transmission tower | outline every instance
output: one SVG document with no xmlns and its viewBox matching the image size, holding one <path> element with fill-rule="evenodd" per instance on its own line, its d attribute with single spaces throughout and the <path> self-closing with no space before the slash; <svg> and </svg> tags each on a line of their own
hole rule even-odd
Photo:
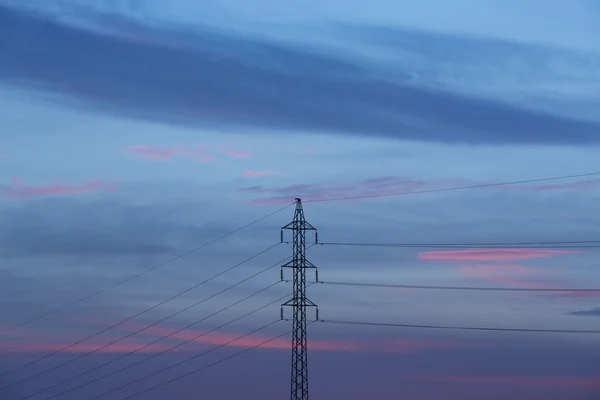
<svg viewBox="0 0 600 400">
<path fill-rule="evenodd" d="M 317 229 L 305 220 L 301 199 L 295 198 L 296 207 L 293 221 L 282 228 L 281 233 L 281 241 L 283 242 L 284 230 L 291 230 L 293 235 L 293 259 L 281 268 L 281 280 L 283 280 L 283 268 L 291 268 L 293 276 L 293 291 L 292 298 L 283 304 L 281 308 L 281 319 L 283 319 L 283 307 L 288 306 L 293 308 L 292 351 L 291 388 L 291 400 L 308 400 L 307 322 L 306 313 L 307 307 L 316 307 L 316 317 L 318 321 L 318 307 L 306 297 L 306 269 L 315 269 L 316 282 L 318 279 L 318 272 L 316 267 L 306 259 L 306 231 L 315 231 L 315 243 L 318 243 Z"/>
</svg>

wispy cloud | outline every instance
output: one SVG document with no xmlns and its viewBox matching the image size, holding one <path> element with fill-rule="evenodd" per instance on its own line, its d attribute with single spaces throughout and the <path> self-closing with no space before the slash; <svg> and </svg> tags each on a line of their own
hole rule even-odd
<svg viewBox="0 0 600 400">
<path fill-rule="evenodd" d="M 540 275 L 545 275 L 542 271 L 518 264 L 513 264 L 501 263 L 503 264 L 481 265 L 468 265 L 460 266 L 459 270 L 464 276 L 481 281 L 504 284 L 509 286 L 539 288 L 539 289 L 551 287 L 550 285 L 539 282 Z"/>
<path fill-rule="evenodd" d="M 215 158 L 207 154 L 207 150 L 202 147 L 186 147 L 182 146 L 174 147 L 167 147 L 143 145 L 136 145 L 132 146 L 127 146 L 122 149 L 139 158 L 157 161 L 168 161 L 175 157 L 180 157 L 191 158 L 201 162 L 214 162 Z"/>
<path fill-rule="evenodd" d="M 431 375 L 427 376 L 414 376 L 409 379 L 422 380 L 434 382 L 453 383 L 475 385 L 475 384 L 496 385 L 527 386 L 537 388 L 555 388 L 574 389 L 589 390 L 600 389 L 600 378 L 596 377 L 576 377 L 554 376 L 539 377 L 531 376 L 527 377 L 523 376 L 463 376 L 441 375 Z"/>
<path fill-rule="evenodd" d="M 260 204 L 284 204 L 288 202 L 290 198 L 297 197 L 301 197 L 306 200 L 318 200 L 341 197 L 356 197 L 374 195 L 380 195 L 393 193 L 423 190 L 435 187 L 445 183 L 449 185 L 458 184 L 457 180 L 422 180 L 403 177 L 381 177 L 353 182 L 343 185 L 336 184 L 331 182 L 318 184 L 300 184 L 275 187 L 254 186 L 240 189 L 241 192 L 256 195 L 272 195 L 269 197 L 253 200 L 253 203 Z"/>
<path fill-rule="evenodd" d="M 3 159 L 10 158 L 10 156 L 6 154 L 0 153 L 0 159 Z"/>
<path fill-rule="evenodd" d="M 522 185 L 508 186 L 504 187 L 505 190 L 522 191 L 548 192 L 555 191 L 564 191 L 568 190 L 573 191 L 583 191 L 596 189 L 600 187 L 600 179 L 593 179 L 584 181 L 547 185 Z"/>
<path fill-rule="evenodd" d="M 183 346 L 175 347 L 179 351 L 187 351 L 193 346 L 217 346 L 222 345 L 247 348 L 259 345 L 273 336 L 257 333 L 238 339 L 243 334 L 236 332 L 214 332 L 197 329 L 189 328 L 179 332 L 174 328 L 163 326 L 155 326 L 144 330 L 139 334 L 145 338 L 140 340 L 137 335 L 114 344 L 108 345 L 123 336 L 118 335 L 92 339 L 80 344 L 70 347 L 64 352 L 75 353 L 99 352 L 104 353 L 125 353 L 144 348 L 139 351 L 149 353 L 167 350 L 184 341 L 190 343 Z M 490 347 L 489 343 L 481 342 L 445 340 L 430 340 L 410 338 L 396 338 L 372 340 L 367 339 L 327 340 L 310 340 L 310 350 L 333 352 L 372 352 L 405 354 L 424 351 Z M 66 347 L 69 343 L 68 337 L 54 335 L 38 331 L 25 331 L 13 336 L 11 340 L 0 344 L 0 349 L 17 353 L 31 353 L 53 351 Z M 289 350 L 289 340 L 285 338 L 279 338 L 262 345 L 263 348 Z M 139 323 L 130 323 L 122 325 L 122 329 L 126 332 L 137 332 L 147 326 Z M 157 338 L 163 340 L 150 345 Z"/>
<path fill-rule="evenodd" d="M 110 338 L 104 342 L 93 341 L 89 343 L 82 343 L 69 347 L 70 342 L 48 342 L 36 342 L 32 341 L 24 342 L 19 342 L 11 341 L 0 344 L 0 348 L 3 352 L 10 353 L 35 353 L 60 351 L 63 353 L 87 353 L 91 352 L 104 353 L 129 353 L 142 348 L 146 344 L 142 342 L 125 341 L 104 347 L 106 344 L 119 338 Z M 138 351 L 141 353 L 153 353 L 168 349 L 172 346 L 165 344 L 155 344 Z"/>
<path fill-rule="evenodd" d="M 514 287 L 541 289 L 567 289 L 564 282 L 549 278 L 549 273 L 545 270 L 514 263 L 514 261 L 520 261 L 571 255 L 582 253 L 584 251 L 574 250 L 534 249 L 503 249 L 448 250 L 423 252 L 419 253 L 419 258 L 423 260 L 436 261 L 450 263 L 462 263 L 457 268 L 461 275 L 467 278 L 483 282 L 497 283 Z M 600 297 L 600 292 L 565 291 L 557 292 L 548 291 L 547 293 L 540 293 L 532 296 L 539 297 L 547 297 L 571 299 L 582 298 L 595 298 Z M 485 262 L 485 264 L 464 265 L 463 262 Z"/>
<path fill-rule="evenodd" d="M 242 175 L 243 177 L 252 178 L 268 176 L 276 175 L 283 176 L 290 176 L 289 174 L 277 171 L 267 170 L 246 170 Z"/>
<path fill-rule="evenodd" d="M 231 158 L 238 159 L 247 158 L 251 157 L 252 154 L 249 152 L 239 151 L 229 150 L 225 150 L 221 153 Z"/>
<path fill-rule="evenodd" d="M 396 80 L 390 80 L 388 70 L 365 58 L 332 51 L 325 54 L 320 49 L 223 32 L 204 27 L 202 34 L 181 26 L 177 31 L 146 26 L 132 20 L 87 12 L 88 26 L 96 26 L 99 20 L 103 21 L 102 31 L 82 28 L 85 24 L 69 25 L 32 13 L 0 5 L 0 24 L 12 39 L 3 49 L 3 79 L 30 87 L 54 91 L 78 100 L 98 110 L 149 119 L 199 126 L 212 126 L 216 123 L 267 129 L 273 132 L 304 130 L 425 141 L 460 143 L 529 144 L 568 144 L 579 145 L 600 143 L 600 127 L 598 123 L 553 115 L 485 98 L 481 98 L 409 81 L 410 70 L 398 71 Z M 507 50 L 518 55 L 530 54 L 535 47 L 513 43 Z M 486 40 L 454 37 L 455 46 L 468 47 Z M 45 26 L 43 35 L 30 35 L 41 22 Z M 431 42 L 429 35 L 410 32 L 426 42 Z M 199 65 L 203 66 L 202 74 L 189 74 Z M 133 71 L 127 75 L 114 71 Z M 225 115 L 215 110 L 229 110 Z M 490 39 L 489 45 L 499 45 Z M 92 51 L 102 47 L 102 52 Z"/>
<path fill-rule="evenodd" d="M 595 308 L 593 309 L 587 310 L 575 311 L 567 313 L 567 315 L 580 316 L 599 317 L 600 317 L 600 308 Z"/>
<path fill-rule="evenodd" d="M 583 251 L 567 250 L 535 249 L 513 248 L 502 248 L 500 249 L 482 249 L 460 250 L 450 250 L 422 252 L 418 255 L 420 259 L 448 262 L 465 261 L 498 261 L 521 260 L 554 257 L 564 255 L 569 255 L 581 253 Z"/>
<path fill-rule="evenodd" d="M 381 196 L 422 191 L 491 184 L 495 182 L 474 181 L 457 178 L 435 179 L 422 179 L 394 176 L 373 178 L 340 185 L 332 182 L 326 182 L 314 184 L 299 184 L 276 187 L 257 186 L 241 188 L 241 192 L 249 194 L 267 196 L 251 201 L 256 204 L 286 204 L 292 197 L 301 197 L 306 200 L 321 200 L 331 198 L 349 198 L 365 196 Z M 580 182 L 549 185 L 517 185 L 493 186 L 481 189 L 499 191 L 509 190 L 513 191 L 536 192 L 561 191 L 569 190 L 576 191 L 592 190 L 600 187 L 600 180 L 590 180 Z"/>
<path fill-rule="evenodd" d="M 6 197 L 16 199 L 25 199 L 37 197 L 74 195 L 95 192 L 113 190 L 117 187 L 115 184 L 106 182 L 101 180 L 96 180 L 85 183 L 68 185 L 62 184 L 55 184 L 44 186 L 31 186 L 19 179 L 13 177 L 11 185 L 0 186 L 0 193 Z"/>
<path fill-rule="evenodd" d="M 483 342 L 476 342 L 444 340 L 429 340 L 408 338 L 382 339 L 375 340 L 359 339 L 337 340 L 310 340 L 310 350 L 337 352 L 376 352 L 409 353 L 418 351 L 455 349 L 460 348 L 486 347 L 490 345 Z M 210 332 L 197 329 L 189 329 L 179 332 L 172 328 L 159 326 L 148 329 L 143 333 L 160 337 L 170 336 L 172 339 L 190 341 L 195 344 L 208 345 L 219 345 L 227 343 L 238 337 L 240 333 Z M 229 346 L 238 347 L 249 347 L 254 346 L 266 340 L 270 336 L 259 334 L 255 334 L 233 342 Z M 275 349 L 289 349 L 289 340 L 282 338 L 268 343 L 263 347 Z M 136 331 L 140 329 L 142 325 L 130 324 L 126 328 Z"/>
</svg>

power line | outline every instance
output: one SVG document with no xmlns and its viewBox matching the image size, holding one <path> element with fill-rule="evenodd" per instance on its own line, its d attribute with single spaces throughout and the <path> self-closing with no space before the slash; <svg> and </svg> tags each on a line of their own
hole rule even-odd
<svg viewBox="0 0 600 400">
<path fill-rule="evenodd" d="M 587 289 L 577 288 L 573 289 L 559 288 L 508 288 L 504 287 L 500 288 L 494 287 L 479 287 L 457 286 L 422 285 L 411 285 L 395 284 L 373 283 L 353 282 L 333 281 L 318 281 L 319 284 L 343 286 L 369 287 L 386 288 L 418 289 L 437 290 L 485 291 L 518 291 L 541 292 L 600 292 L 600 289 Z"/>
<path fill-rule="evenodd" d="M 195 289 L 240 266 L 265 253 L 278 246 L 281 243 L 277 243 L 231 267 L 199 283 L 192 286 L 187 289 L 140 312 L 108 327 L 85 338 L 55 351 L 7 372 L 0 375 L 1 377 L 41 361 L 71 348 L 76 345 L 84 342 L 122 324 L 150 311 Z M 21 383 L 50 371 L 55 368 L 51 368 L 29 377 L 4 387 L 0 388 L 0 391 Z M 67 363 L 61 365 L 66 365 Z"/>
<path fill-rule="evenodd" d="M 92 298 L 133 280 L 141 277 L 162 267 L 172 263 L 186 256 L 211 245 L 255 224 L 272 216 L 286 209 L 295 203 L 291 203 L 277 210 L 229 232 L 213 240 L 185 252 L 179 255 L 153 267 L 123 280 L 115 283 L 98 291 L 48 311 L 35 317 L 8 328 L 3 329 L 0 333 L 5 333 L 28 324 L 36 321 Z"/>
<path fill-rule="evenodd" d="M 114 341 L 106 344 L 67 362 L 55 366 L 50 369 L 43 372 L 44 374 L 51 371 L 64 366 L 99 351 L 146 330 L 211 299 L 238 286 L 243 283 L 277 266 L 291 258 L 287 257 L 275 263 L 234 284 L 229 286 L 222 290 L 191 305 L 152 324 L 148 325 Z M 21 399 L 24 400 L 49 390 L 80 377 L 84 376 L 103 367 L 113 363 L 128 356 L 136 353 L 167 338 L 223 312 L 242 302 L 263 292 L 281 282 L 279 281 L 246 297 L 209 315 L 167 335 L 149 343 L 133 351 L 124 354 L 68 379 L 64 380 Z M 35 375 L 26 379 L 27 380 L 35 377 Z M 57 397 L 57 394 L 49 399 Z M 99 378 L 94 381 L 102 379 Z"/>
<path fill-rule="evenodd" d="M 477 243 L 379 243 L 357 242 L 320 242 L 319 245 L 328 246 L 345 246 L 368 247 L 401 248 L 456 248 L 460 249 L 479 248 L 504 248 L 508 246 L 519 248 L 540 248 L 544 249 L 561 248 L 600 248 L 600 240 L 597 241 L 591 240 L 586 241 L 550 241 L 528 242 L 499 242 Z M 534 247 L 524 247 L 526 246 L 536 246 Z"/>
<path fill-rule="evenodd" d="M 126 397 L 121 400 L 126 400 L 148 392 L 176 381 L 199 372 L 206 369 L 214 366 L 255 349 L 278 339 L 291 333 L 291 330 L 281 334 L 264 341 L 260 343 L 247 348 L 222 359 L 197 369 L 191 371 L 183 375 L 173 378 L 169 380 Z"/>
<path fill-rule="evenodd" d="M 320 320 L 319 322 L 332 324 L 355 325 L 389 327 L 411 328 L 428 329 L 459 330 L 488 331 L 519 332 L 555 333 L 595 334 L 600 334 L 600 330 L 577 330 L 555 329 L 540 329 L 518 328 L 506 328 L 484 327 L 445 326 L 437 325 L 426 325 L 404 324 L 384 323 L 380 323 L 356 321 L 328 320 Z"/>
<path fill-rule="evenodd" d="M 415 191 L 408 191 L 389 193 L 365 195 L 320 199 L 306 200 L 305 203 L 327 202 L 334 201 L 352 200 L 376 198 L 420 194 L 443 192 L 452 191 L 472 189 L 493 187 L 532 183 L 536 183 L 548 181 L 578 178 L 596 176 L 600 175 L 599 171 L 590 173 L 542 178 L 493 183 L 463 186 Z"/>
<path fill-rule="evenodd" d="M 237 337 L 217 346 L 202 352 L 195 355 L 170 366 L 161 369 L 145 376 L 129 382 L 120 386 L 104 392 L 87 400 L 94 400 L 105 396 L 106 395 L 134 384 L 167 371 L 211 352 L 228 345 L 275 324 L 281 320 L 276 320 L 250 332 Z M 139 395 L 167 383 L 163 383 L 147 389 L 144 392 L 140 392 L 121 399 L 124 400 Z M 269 304 L 262 307 L 265 308 L 275 302 Z M 275 301 L 281 301 L 280 299 Z"/>
<path fill-rule="evenodd" d="M 124 354 L 116 358 L 97 366 L 92 369 L 77 375 L 20 399 L 25 400 L 47 391 L 97 370 L 120 360 L 126 357 L 137 353 L 147 348 L 180 332 L 190 328 L 239 304 L 277 285 L 280 281 L 277 282 L 257 291 L 246 297 L 218 310 L 211 314 L 172 332 L 133 351 Z M 69 393 L 99 381 L 157 357 L 178 347 L 196 340 L 205 335 L 239 320 L 259 311 L 276 302 L 286 297 L 282 297 L 264 306 L 254 310 L 226 323 L 210 331 L 201 334 L 148 357 L 126 366 L 64 391 L 45 399 L 50 400 Z M 279 264 L 274 265 L 260 272 L 263 272 Z"/>
</svg>

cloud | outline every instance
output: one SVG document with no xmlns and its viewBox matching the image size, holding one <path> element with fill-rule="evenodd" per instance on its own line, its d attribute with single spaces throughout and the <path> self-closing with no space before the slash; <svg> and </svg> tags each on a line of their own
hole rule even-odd
<svg viewBox="0 0 600 400">
<path fill-rule="evenodd" d="M 343 352 L 372 352 L 395 353 L 409 353 L 430 350 L 444 350 L 464 348 L 482 347 L 489 346 L 484 343 L 446 340 L 402 339 L 379 339 L 375 340 L 359 339 L 337 340 L 309 340 L 309 348 L 314 351 Z M 166 327 L 156 326 L 145 330 L 144 334 L 170 338 L 202 345 L 220 345 L 230 342 L 241 335 L 238 333 L 212 332 L 195 329 L 188 329 L 175 333 L 176 329 Z M 259 334 L 254 334 L 233 342 L 228 346 L 237 347 L 252 347 L 268 339 L 270 336 Z M 290 346 L 288 338 L 284 337 L 265 344 L 264 348 L 289 350 Z M 126 328 L 136 332 L 144 325 L 128 324 Z"/>
<path fill-rule="evenodd" d="M 538 192 L 561 191 L 568 190 L 581 191 L 597 189 L 600 185 L 600 179 L 593 179 L 584 181 L 568 183 L 547 185 L 523 185 L 507 186 L 503 188 L 506 190 L 512 190 L 531 191 Z"/>
<path fill-rule="evenodd" d="M 241 175 L 244 177 L 252 178 L 257 177 L 261 177 L 275 175 L 285 176 L 289 176 L 289 174 L 277 171 L 265 170 L 247 170 Z"/>
<path fill-rule="evenodd" d="M 519 264 L 509 264 L 503 263 L 492 265 L 465 265 L 459 267 L 459 271 L 465 276 L 479 280 L 495 283 L 499 283 L 518 287 L 547 288 L 551 286 L 538 282 L 532 282 L 525 278 L 538 277 L 543 274 L 539 270 L 530 268 Z"/>
<path fill-rule="evenodd" d="M 462 265 L 458 267 L 459 271 L 466 277 L 475 279 L 480 281 L 496 283 L 519 288 L 548 289 L 558 289 L 565 288 L 564 282 L 560 282 L 547 280 L 540 280 L 540 278 L 549 275 L 546 271 L 529 267 L 523 265 L 510 263 L 503 260 L 498 260 L 496 264 L 481 265 Z M 540 298 L 546 297 L 572 299 L 577 298 L 593 298 L 600 297 L 600 292 L 565 291 L 557 292 L 549 292 L 532 295 L 527 294 L 521 296 L 534 296 Z"/>
<path fill-rule="evenodd" d="M 122 149 L 136 156 L 143 159 L 159 161 L 167 161 L 175 157 L 184 157 L 193 158 L 201 162 L 211 162 L 215 161 L 215 158 L 206 154 L 206 149 L 199 147 L 194 148 L 176 147 L 166 147 L 142 145 L 137 145 L 133 146 L 127 146 Z"/>
<path fill-rule="evenodd" d="M 238 159 L 247 158 L 251 157 L 251 153 L 247 152 L 240 151 L 226 150 L 222 152 L 222 153 L 230 157 L 231 158 Z"/>
<path fill-rule="evenodd" d="M 521 260 L 553 257 L 581 253 L 581 251 L 567 250 L 534 249 L 514 248 L 503 248 L 501 249 L 447 250 L 439 251 L 419 252 L 419 258 L 423 260 L 430 260 L 447 262 L 466 261 L 496 261 Z"/>
<path fill-rule="evenodd" d="M 145 254 L 154 256 L 164 253 L 178 251 L 184 246 L 188 246 L 212 238 L 215 234 L 215 227 L 204 227 L 192 225 L 181 216 L 196 210 L 193 206 L 186 204 L 171 204 L 167 207 L 163 204 L 134 205 L 115 201 L 100 201 L 80 204 L 75 198 L 61 198 L 59 199 L 42 199 L 36 202 L 17 203 L 13 206 L 0 208 L 0 248 L 5 256 L 29 257 L 34 256 L 93 256 L 138 255 Z M 173 209 L 177 209 L 177 215 L 173 215 Z"/>
<path fill-rule="evenodd" d="M 596 309 L 577 311 L 575 311 L 567 313 L 567 315 L 580 316 L 600 317 L 600 308 L 594 308 Z"/>
<path fill-rule="evenodd" d="M 435 142 L 497 144 L 599 144 L 600 139 L 598 123 L 556 116 L 503 103 L 408 82 L 411 71 L 394 73 L 395 80 L 367 58 L 317 50 L 204 27 L 197 30 L 152 28 L 115 15 L 87 13 L 85 17 L 94 30 L 82 28 L 83 23 L 67 25 L 31 12 L 0 6 L 0 27 L 12 39 L 4 44 L 0 72 L 3 81 L 59 93 L 101 111 L 126 115 L 131 117 L 209 127 L 217 123 L 276 132 L 283 130 L 314 131 Z M 510 50 L 519 56 L 533 51 L 530 46 L 514 44 Z M 454 37 L 457 46 L 470 46 L 474 39 Z"/>
<path fill-rule="evenodd" d="M 117 186 L 112 183 L 108 183 L 101 180 L 90 181 L 86 183 L 70 185 L 58 184 L 37 187 L 28 185 L 19 179 L 13 177 L 11 186 L 0 186 L 0 192 L 3 196 L 14 199 L 27 199 L 37 197 L 74 195 L 102 191 L 114 190 Z"/>
<path fill-rule="evenodd" d="M 333 198 L 359 198 L 363 196 L 381 196 L 440 189 L 491 184 L 495 182 L 480 182 L 458 178 L 432 179 L 428 180 L 397 176 L 388 176 L 347 183 L 342 186 L 332 182 L 327 182 L 315 184 L 299 184 L 275 187 L 256 186 L 241 188 L 240 192 L 256 195 L 266 195 L 269 196 L 253 200 L 252 203 L 265 205 L 280 204 L 287 204 L 290 198 L 301 197 L 305 200 L 321 200 Z M 494 186 L 481 189 L 486 190 L 536 191 L 581 190 L 589 190 L 597 188 L 600 180 L 591 180 L 579 182 L 551 185 L 518 185 Z"/>
<path fill-rule="evenodd" d="M 106 337 L 107 340 L 102 342 L 96 341 L 74 345 L 66 349 L 72 342 L 34 342 L 30 341 L 26 342 L 19 342 L 11 341 L 0 344 L 0 348 L 3 352 L 10 353 L 40 353 L 60 351 L 63 353 L 87 353 L 91 352 L 104 353 L 129 353 L 137 350 L 144 346 L 146 342 L 136 342 L 128 340 L 110 345 L 103 348 L 106 344 L 119 338 Z M 141 353 L 153 353 L 169 349 L 170 345 L 160 344 L 155 344 L 138 351 Z"/>
<path fill-rule="evenodd" d="M 459 383 L 473 385 L 479 384 L 490 385 L 499 385 L 526 386 L 545 389 L 550 388 L 573 389 L 580 389 L 584 390 L 593 389 L 600 389 L 600 378 L 596 377 L 570 377 L 558 376 L 546 377 L 524 376 L 457 376 L 431 375 L 429 376 L 420 376 L 411 377 L 410 379 L 447 383 Z"/>
<path fill-rule="evenodd" d="M 253 186 L 240 189 L 241 192 L 256 195 L 273 195 L 275 196 L 254 200 L 252 202 L 256 204 L 284 204 L 288 203 L 290 198 L 300 197 L 304 200 L 321 200 L 330 198 L 347 197 L 357 197 L 423 190 L 435 187 L 446 182 L 449 185 L 457 184 L 459 180 L 421 180 L 402 177 L 382 177 L 353 182 L 342 186 L 331 183 L 313 184 L 299 184 L 276 187 Z"/>
<path fill-rule="evenodd" d="M 10 156 L 2 153 L 0 153 L 0 159 L 3 159 L 10 158 Z"/>
<path fill-rule="evenodd" d="M 236 340 L 243 333 L 235 332 L 213 332 L 189 328 L 176 333 L 177 329 L 165 326 L 154 326 L 139 332 L 148 325 L 132 322 L 120 326 L 126 332 L 136 332 L 148 338 L 141 340 L 135 336 L 103 348 L 102 347 L 126 335 L 94 338 L 69 348 L 64 352 L 75 353 L 99 352 L 104 353 L 123 353 L 132 352 L 152 342 L 157 338 L 166 338 L 149 346 L 140 351 L 149 353 L 167 350 L 182 342 L 190 342 L 175 349 L 179 351 L 190 349 L 189 345 L 215 346 L 224 345 L 232 347 L 253 347 L 267 340 L 273 336 L 258 333 Z M 385 339 L 309 340 L 310 351 L 343 352 L 388 353 L 405 354 L 433 350 L 445 350 L 490 347 L 488 343 L 468 341 L 408 338 Z M 54 351 L 64 348 L 72 342 L 64 334 L 59 336 L 36 330 L 26 331 L 12 332 L 13 339 L 4 344 L 0 344 L 0 349 L 10 352 L 19 353 L 32 353 Z M 289 350 L 290 346 L 289 338 L 283 337 L 262 345 L 263 348 Z"/>
</svg>

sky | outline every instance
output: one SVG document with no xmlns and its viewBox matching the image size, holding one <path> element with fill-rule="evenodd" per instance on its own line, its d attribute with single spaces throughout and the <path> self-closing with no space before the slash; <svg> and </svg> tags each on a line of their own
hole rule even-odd
<svg viewBox="0 0 600 400">
<path fill-rule="evenodd" d="M 377 0 L 368 4 L 350 0 L 253 0 L 85 0 L 0 0 L 0 303 L 0 398 L 7 400 L 165 398 L 282 398 L 290 395 L 291 321 L 280 321 L 280 305 L 291 293 L 291 283 L 281 282 L 279 268 L 293 252 L 289 243 L 280 243 L 280 228 L 293 220 L 293 198 L 302 197 L 306 219 L 318 229 L 321 243 L 423 243 L 428 248 L 396 248 L 313 245 L 306 252 L 324 282 L 519 288 L 598 289 L 598 248 L 440 248 L 439 243 L 495 243 L 598 240 L 600 180 L 597 176 L 449 191 L 439 189 L 600 172 L 597 153 L 600 142 L 600 6 L 596 0 L 502 0 Z M 308 326 L 310 394 L 312 399 L 470 399 L 600 400 L 599 336 L 595 334 L 444 330 L 375 325 L 398 324 L 562 330 L 599 330 L 600 292 L 449 291 L 316 284 L 308 287 L 308 297 L 319 306 L 319 321 Z M 342 325 L 334 321 L 355 321 L 368 325 Z"/>
</svg>

